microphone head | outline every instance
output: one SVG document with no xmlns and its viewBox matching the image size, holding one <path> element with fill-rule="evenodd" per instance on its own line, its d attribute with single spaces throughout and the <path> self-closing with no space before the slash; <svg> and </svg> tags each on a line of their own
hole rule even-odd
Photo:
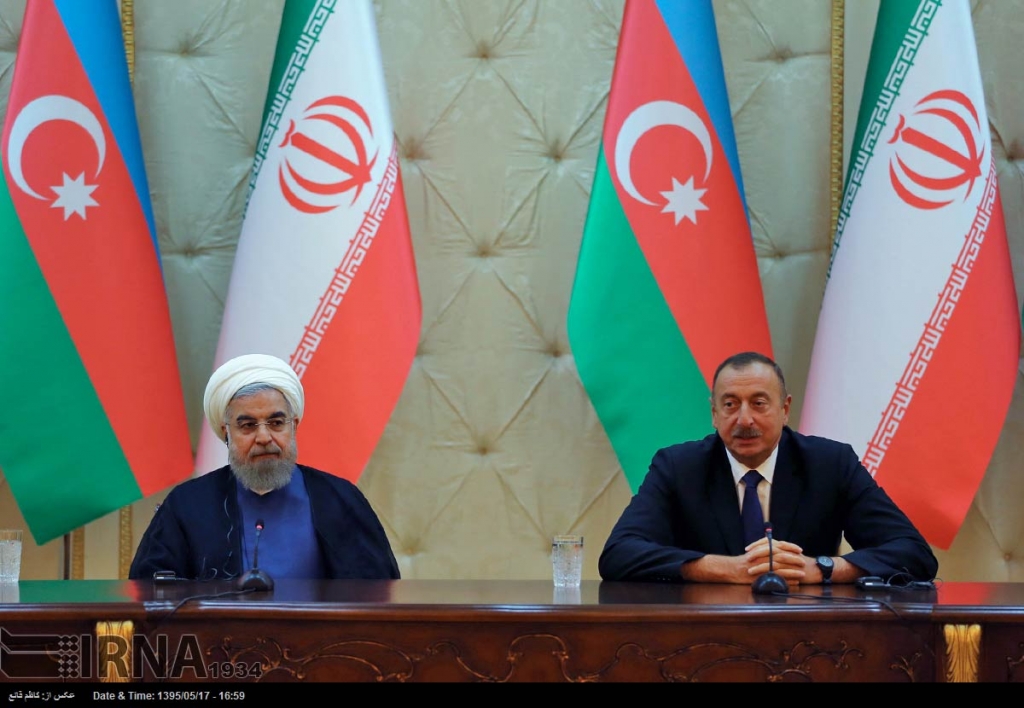
<svg viewBox="0 0 1024 708">
<path fill-rule="evenodd" d="M 767 538 L 771 539 L 773 530 L 771 522 L 766 521 L 764 524 L 764 528 L 765 534 Z"/>
<path fill-rule="evenodd" d="M 262 531 L 264 528 L 264 521 L 262 518 L 258 519 L 257 519 L 255 523 L 255 527 L 257 531 Z"/>
</svg>

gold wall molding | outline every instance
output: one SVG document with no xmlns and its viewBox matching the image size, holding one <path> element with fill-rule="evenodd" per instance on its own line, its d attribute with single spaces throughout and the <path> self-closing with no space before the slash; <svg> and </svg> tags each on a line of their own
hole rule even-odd
<svg viewBox="0 0 1024 708">
<path fill-rule="evenodd" d="M 120 579 L 127 579 L 133 557 L 133 541 L 132 528 L 133 508 L 129 505 L 121 508 L 119 512 L 118 562 L 118 571 Z"/>
<path fill-rule="evenodd" d="M 844 79 L 845 57 L 845 0 L 832 0 L 831 19 L 831 119 L 830 162 L 830 242 L 835 236 L 843 192 L 844 172 L 843 148 L 844 144 L 844 99 L 845 83 Z"/>
<path fill-rule="evenodd" d="M 69 561 L 67 565 L 70 571 L 65 573 L 69 579 L 77 580 L 84 579 L 85 575 L 84 571 L 85 563 L 85 527 L 80 527 L 70 532 L 70 543 L 65 546 L 69 555 Z"/>
<path fill-rule="evenodd" d="M 122 32 L 130 81 L 134 80 L 135 48 L 134 9 L 134 0 L 121 0 L 121 18 Z"/>
<path fill-rule="evenodd" d="M 118 567 L 119 578 L 127 579 L 133 554 L 132 521 L 132 505 L 126 505 L 119 510 Z M 121 0 L 121 23 L 130 83 L 134 86 L 135 53 L 134 0 Z"/>
</svg>

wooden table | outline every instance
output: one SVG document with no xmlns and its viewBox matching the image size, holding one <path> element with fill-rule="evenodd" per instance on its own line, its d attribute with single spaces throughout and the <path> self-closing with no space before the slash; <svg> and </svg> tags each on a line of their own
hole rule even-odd
<svg viewBox="0 0 1024 708">
<path fill-rule="evenodd" d="M 0 680 L 91 681 L 115 679 L 189 681 L 563 682 L 622 681 L 1024 681 L 1024 584 L 948 583 L 923 591 L 860 591 L 850 586 L 804 588 L 805 596 L 760 597 L 743 586 L 584 582 L 578 590 L 554 589 L 549 581 L 278 581 L 271 593 L 237 594 L 229 583 L 175 583 L 168 585 L 126 581 L 24 581 L 0 595 Z"/>
</svg>

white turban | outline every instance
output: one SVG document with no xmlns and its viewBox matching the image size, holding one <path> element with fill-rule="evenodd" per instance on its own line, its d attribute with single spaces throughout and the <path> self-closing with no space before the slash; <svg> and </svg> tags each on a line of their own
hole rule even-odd
<svg viewBox="0 0 1024 708">
<path fill-rule="evenodd" d="M 223 436 L 224 415 L 231 400 L 240 389 L 251 384 L 259 383 L 268 385 L 280 391 L 290 405 L 294 416 L 299 418 L 303 416 L 304 400 L 304 392 L 298 376 L 288 364 L 277 357 L 261 354 L 249 354 L 236 357 L 226 362 L 215 371 L 208 382 L 204 396 L 204 408 L 207 420 L 219 439 Z"/>
</svg>

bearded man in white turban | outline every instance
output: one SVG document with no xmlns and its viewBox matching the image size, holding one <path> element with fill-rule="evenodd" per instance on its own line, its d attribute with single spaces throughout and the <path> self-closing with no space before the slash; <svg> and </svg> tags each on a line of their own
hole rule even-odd
<svg viewBox="0 0 1024 708">
<path fill-rule="evenodd" d="M 217 369 L 209 380 L 203 400 L 207 422 L 228 448 L 229 465 L 178 485 L 158 509 L 137 550 L 129 575 L 133 579 L 150 579 L 158 573 L 184 579 L 217 580 L 239 578 L 252 569 L 258 540 L 259 570 L 274 578 L 329 578 L 398 579 L 399 569 L 386 535 L 374 511 L 357 487 L 347 480 L 298 463 L 296 435 L 304 411 L 304 392 L 298 376 L 286 362 L 270 355 L 252 354 L 233 358 Z"/>
</svg>

